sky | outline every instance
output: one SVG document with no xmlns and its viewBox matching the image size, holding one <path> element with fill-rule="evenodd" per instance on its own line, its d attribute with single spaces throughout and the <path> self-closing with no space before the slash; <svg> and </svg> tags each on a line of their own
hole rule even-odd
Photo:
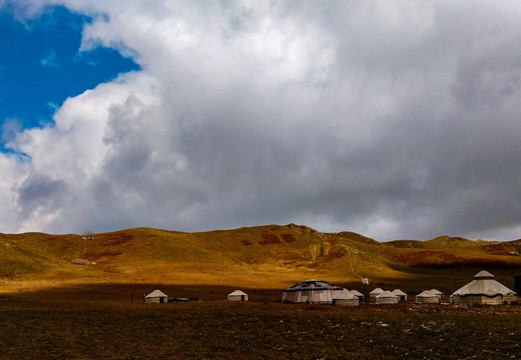
<svg viewBox="0 0 521 360">
<path fill-rule="evenodd" d="M 97 48 L 91 52 L 78 52 L 82 29 L 89 20 L 86 16 L 72 14 L 62 7 L 54 7 L 48 9 L 37 18 L 21 21 L 8 12 L 0 12 L 0 118 L 4 123 L 7 119 L 16 120 L 19 128 L 28 128 L 52 123 L 52 116 L 57 107 L 61 105 L 66 98 L 76 96 L 100 83 L 112 80 L 121 72 L 139 69 L 138 65 L 130 58 L 125 58 L 116 50 L 108 48 Z M 2 144 L 6 145 L 4 138 Z"/>
<path fill-rule="evenodd" d="M 324 232 L 354 231 L 381 241 L 397 239 L 429 239 L 443 234 L 474 239 L 509 240 L 521 238 L 521 49 L 521 2 L 512 0 L 498 2 L 477 0 L 448 1 L 326 0 L 247 1 L 137 0 L 0 0 L 0 233 L 36 232 L 61 233 L 103 232 L 142 226 L 183 231 L 202 231 L 268 224 L 303 224 Z"/>
</svg>

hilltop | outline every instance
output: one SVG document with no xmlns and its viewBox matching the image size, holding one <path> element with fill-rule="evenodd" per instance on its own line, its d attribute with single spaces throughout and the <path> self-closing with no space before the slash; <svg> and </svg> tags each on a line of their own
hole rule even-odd
<svg viewBox="0 0 521 360">
<path fill-rule="evenodd" d="M 0 234 L 0 291 L 69 283 L 127 283 L 194 284 L 282 288 L 304 279 L 319 278 L 338 283 L 359 283 L 362 275 L 366 275 L 374 283 L 408 283 L 410 288 L 427 282 L 440 284 L 467 278 L 483 268 L 489 269 L 501 277 L 521 268 L 521 257 L 509 255 L 521 249 L 521 240 L 498 242 L 442 236 L 427 241 L 405 240 L 382 242 L 352 232 L 322 233 L 306 226 L 290 224 L 285 226 L 270 225 L 204 232 L 189 233 L 146 228 L 138 228 L 98 234 L 88 241 L 78 234 L 54 235 L 40 233 Z"/>
</svg>

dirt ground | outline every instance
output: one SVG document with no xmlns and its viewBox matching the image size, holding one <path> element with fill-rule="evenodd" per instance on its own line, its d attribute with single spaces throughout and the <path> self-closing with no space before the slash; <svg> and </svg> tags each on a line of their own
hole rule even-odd
<svg viewBox="0 0 521 360">
<path fill-rule="evenodd" d="M 512 359 L 521 358 L 521 305 L 484 306 L 426 305 L 409 301 L 395 305 L 362 304 L 358 307 L 338 307 L 327 305 L 295 305 L 281 304 L 282 291 L 276 290 L 242 289 L 249 294 L 249 302 L 228 302 L 225 295 L 236 289 L 230 287 L 139 284 L 100 284 L 59 287 L 36 292 L 23 292 L 0 296 L 0 359 L 261 359 Z M 146 304 L 141 302 L 142 295 L 160 289 L 170 297 L 190 297 L 198 300 L 184 303 Z"/>
</svg>

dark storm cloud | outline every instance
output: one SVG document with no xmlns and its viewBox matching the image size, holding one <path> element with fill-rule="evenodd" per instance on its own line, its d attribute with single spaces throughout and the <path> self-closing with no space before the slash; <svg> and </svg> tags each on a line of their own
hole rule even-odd
<svg viewBox="0 0 521 360">
<path fill-rule="evenodd" d="M 66 183 L 60 180 L 54 180 L 49 178 L 44 175 L 35 175 L 28 178 L 20 185 L 18 190 L 20 207 L 18 210 L 22 216 L 27 217 L 36 212 L 51 214 L 55 209 L 65 207 L 70 196 Z"/>
<path fill-rule="evenodd" d="M 143 70 L 69 101 L 58 114 L 64 129 L 44 133 L 51 141 L 82 156 L 68 172 L 82 171 L 86 176 L 48 177 L 64 181 L 76 198 L 66 222 L 53 218 L 50 226 L 60 231 L 107 230 L 135 226 L 147 226 L 194 231 L 272 223 L 302 223 L 324 231 L 354 230 L 381 240 L 400 238 L 428 238 L 443 234 L 504 239 L 519 237 L 521 163 L 520 155 L 521 57 L 517 44 L 521 34 L 521 10 L 515 2 L 496 4 L 478 1 L 446 2 L 311 1 L 260 3 L 225 2 L 208 5 L 190 2 L 163 3 L 159 12 L 136 0 L 121 8 L 117 1 L 106 5 L 68 4 L 76 11 L 107 13 L 106 17 L 95 17 L 84 31 L 84 45 L 95 43 L 131 51 Z M 46 183 L 28 176 L 19 203 L 30 204 Z M 88 131 L 97 134 L 87 152 L 64 140 Z M 65 186 L 55 179 L 47 184 L 49 194 L 59 193 Z M 25 142 L 22 147 L 35 159 L 36 140 Z M 94 114 L 87 119 L 78 118 L 78 114 Z"/>
<path fill-rule="evenodd" d="M 21 202 L 27 204 L 41 204 L 48 200 L 53 198 L 63 187 L 64 183 L 60 181 L 52 180 L 45 177 L 31 177 L 28 181 L 24 182 L 21 187 L 19 193 Z"/>
</svg>

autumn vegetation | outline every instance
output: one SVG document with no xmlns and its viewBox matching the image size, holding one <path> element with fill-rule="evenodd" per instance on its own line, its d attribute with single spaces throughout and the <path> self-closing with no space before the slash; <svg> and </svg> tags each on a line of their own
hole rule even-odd
<svg viewBox="0 0 521 360">
<path fill-rule="evenodd" d="M 327 305 L 281 305 L 282 290 L 301 280 L 315 278 L 364 292 L 360 278 L 364 274 L 371 280 L 368 288 L 401 289 L 412 295 L 426 289 L 437 288 L 448 294 L 467 283 L 480 270 L 487 270 L 508 287 L 513 288 L 513 274 L 521 268 L 521 257 L 510 255 L 519 251 L 520 241 L 498 242 L 457 238 L 445 236 L 426 241 L 408 240 L 381 242 L 351 232 L 321 233 L 308 227 L 291 224 L 284 226 L 273 225 L 197 233 L 188 233 L 142 228 L 95 234 L 87 240 L 81 234 L 55 235 L 37 233 L 0 235 L 0 359 L 33 358 L 60 359 L 160 359 L 225 359 L 238 358 L 261 359 L 416 359 L 515 358 L 521 355 L 519 331 L 521 305 L 489 306 L 423 305 L 414 303 L 414 298 L 398 305 L 381 305 L 365 304 L 352 308 Z M 159 288 L 169 296 L 197 299 L 186 303 L 146 304 L 141 302 L 143 294 Z M 226 294 L 238 288 L 248 293 L 250 301 L 241 303 L 226 302 Z"/>
</svg>

